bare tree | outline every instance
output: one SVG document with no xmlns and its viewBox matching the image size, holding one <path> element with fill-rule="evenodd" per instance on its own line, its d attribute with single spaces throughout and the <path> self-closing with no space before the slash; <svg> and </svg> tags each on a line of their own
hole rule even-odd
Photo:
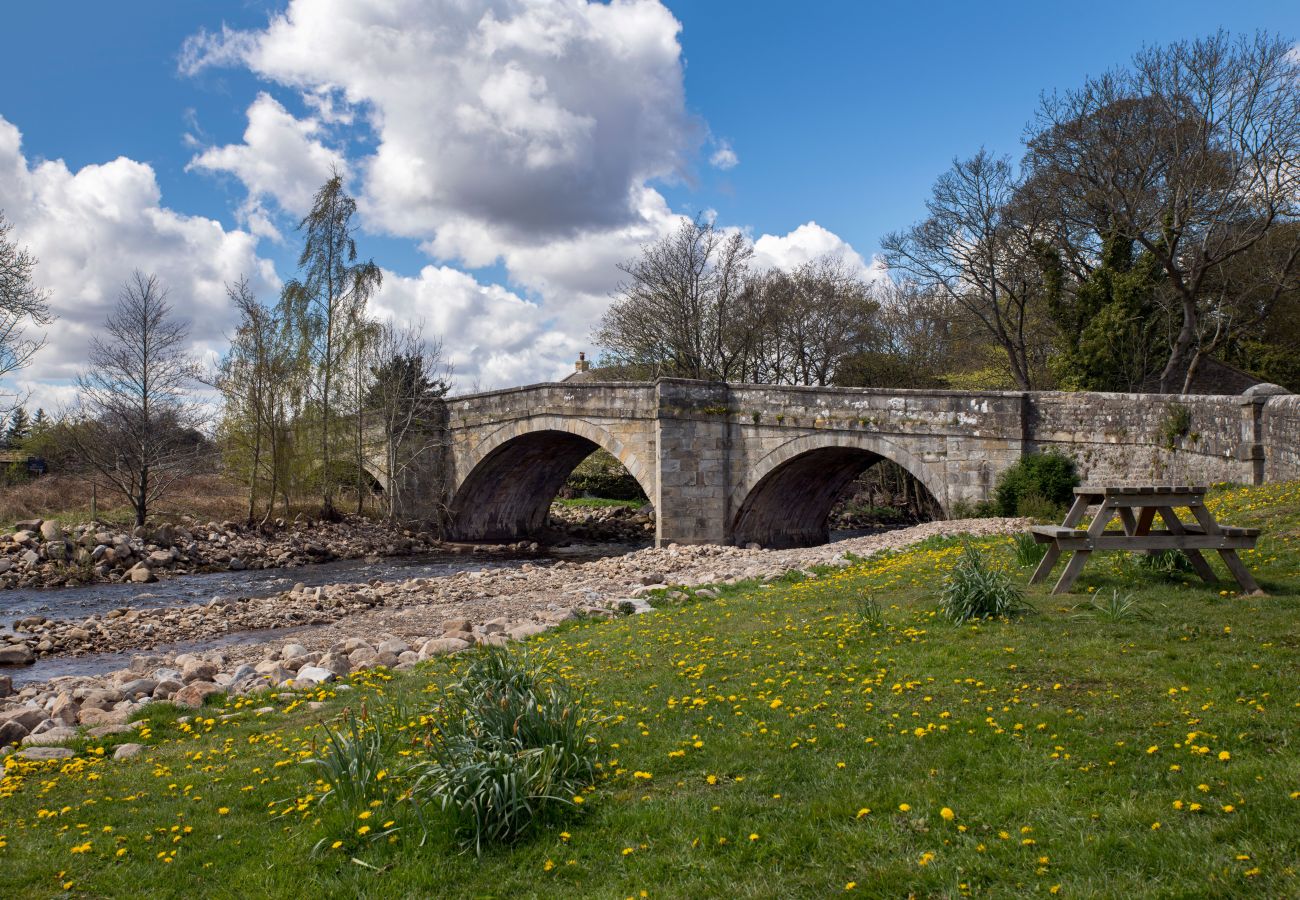
<svg viewBox="0 0 1300 900">
<path fill-rule="evenodd" d="M 1214 274 L 1285 225 L 1300 220 L 1300 62 L 1289 43 L 1263 32 L 1235 41 L 1222 31 L 1208 38 L 1143 49 L 1127 68 L 1090 79 L 1078 90 L 1043 98 L 1026 162 L 1063 198 L 1062 208 L 1076 221 L 1089 221 L 1135 240 L 1161 264 L 1179 323 L 1160 381 L 1161 391 L 1187 390 L 1203 355 L 1222 341 L 1228 320 L 1212 283 Z M 1287 248 L 1274 248 L 1282 260 L 1292 256 Z M 1295 267 L 1282 266 L 1281 275 L 1291 278 Z"/>
<path fill-rule="evenodd" d="M 396 520 L 403 514 L 398 500 L 403 492 L 399 489 L 418 460 L 445 444 L 445 430 L 442 426 L 443 399 L 450 388 L 451 368 L 444 360 L 441 343 L 426 340 L 420 322 L 400 328 L 389 321 L 374 326 L 370 354 L 373 361 L 364 405 L 368 416 L 376 422 L 383 444 L 382 460 L 387 517 Z"/>
<path fill-rule="evenodd" d="M 37 288 L 32 279 L 37 260 L 25 248 L 21 248 L 9 237 L 12 227 L 0 211 L 0 379 L 27 366 L 33 357 L 45 344 L 44 336 L 33 338 L 26 337 L 25 330 L 28 325 L 46 325 L 54 320 L 49 310 L 47 293 Z M 0 395 L 0 414 L 6 415 L 21 405 L 21 397 L 16 394 Z"/>
<path fill-rule="evenodd" d="M 240 316 L 240 322 L 225 358 L 221 361 L 215 384 L 226 402 L 222 425 L 227 440 L 241 445 L 247 454 L 248 502 L 247 522 L 251 525 L 255 521 L 260 480 L 267 482 L 267 505 L 263 522 L 271 516 L 277 492 L 285 489 L 281 480 L 285 477 L 288 427 L 287 399 L 293 372 L 292 349 L 278 310 L 264 306 L 254 296 L 246 279 L 227 286 L 227 294 Z"/>
<path fill-rule="evenodd" d="M 882 242 L 885 260 L 892 271 L 916 282 L 920 287 L 941 292 L 979 321 L 988 335 L 1006 355 L 1012 377 L 1022 390 L 1033 387 L 1032 304 L 1041 294 L 1042 278 L 1033 253 L 1040 227 L 1034 208 L 1013 205 L 1020 182 L 1009 161 L 982 150 L 969 160 L 955 160 L 952 168 L 939 178 L 927 203 L 928 217 L 907 230 L 888 234 Z"/>
<path fill-rule="evenodd" d="M 151 505 L 165 494 L 178 478 L 192 471 L 199 461 L 193 447 L 196 428 L 203 422 L 202 408 L 188 390 L 201 374 L 197 364 L 187 351 L 188 325 L 174 320 L 166 291 L 154 276 L 135 271 L 120 291 L 116 307 L 105 322 L 106 339 L 92 338 L 87 369 L 77 376 L 82 421 L 74 432 L 78 454 L 113 488 L 124 494 L 133 509 L 136 525 L 144 525 Z"/>
<path fill-rule="evenodd" d="M 593 339 L 608 350 L 620 365 L 648 368 L 653 374 L 708 380 L 730 380 L 740 373 L 750 348 L 749 334 L 741 327 L 749 319 L 737 314 L 742 303 L 753 248 L 741 233 L 717 231 L 710 222 L 699 219 L 684 221 L 675 233 L 642 248 L 642 256 L 619 267 L 629 276 L 596 331 Z"/>
</svg>

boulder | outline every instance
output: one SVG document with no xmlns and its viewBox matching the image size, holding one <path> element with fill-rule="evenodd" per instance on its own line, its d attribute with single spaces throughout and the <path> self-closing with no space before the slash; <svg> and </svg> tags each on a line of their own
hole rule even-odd
<svg viewBox="0 0 1300 900">
<path fill-rule="evenodd" d="M 401 654 L 411 649 L 406 642 L 395 638 L 391 638 L 380 643 L 378 650 L 379 653 L 389 653 L 400 657 Z"/>
<path fill-rule="evenodd" d="M 184 687 L 183 683 L 179 680 L 175 679 L 160 679 L 152 694 L 153 699 L 160 700 L 166 700 L 171 698 Z"/>
<path fill-rule="evenodd" d="M 40 555 L 34 550 L 29 549 L 20 556 L 21 559 L 29 569 L 39 564 L 41 559 Z"/>
<path fill-rule="evenodd" d="M 515 626 L 507 631 L 508 636 L 513 640 L 522 640 L 542 633 L 547 630 L 545 626 L 536 623 L 526 622 Z"/>
<path fill-rule="evenodd" d="M 195 682 L 212 682 L 219 670 L 217 665 L 209 661 L 196 659 L 186 663 L 182 671 L 182 680 L 187 684 Z"/>
<path fill-rule="evenodd" d="M 321 668 L 328 669 L 337 676 L 341 677 L 350 673 L 352 667 L 348 657 L 341 653 L 335 653 L 331 652 L 322 657 L 318 664 Z"/>
<path fill-rule="evenodd" d="M 64 747 L 46 746 L 37 746 L 23 749 L 17 753 L 18 757 L 31 761 L 44 761 L 70 758 L 75 754 L 72 750 Z"/>
<path fill-rule="evenodd" d="M 0 747 L 15 745 L 19 744 L 28 734 L 28 729 L 18 722 L 13 720 L 0 723 Z"/>
<path fill-rule="evenodd" d="M 0 665 L 26 665 L 34 663 L 35 656 L 32 650 L 24 644 L 11 644 L 0 648 Z"/>
<path fill-rule="evenodd" d="M 38 518 L 33 519 L 19 521 L 15 523 L 15 530 L 19 532 L 25 531 L 30 533 L 39 531 L 45 520 Z"/>
<path fill-rule="evenodd" d="M 195 681 L 180 689 L 171 699 L 174 703 L 192 708 L 198 708 L 202 706 L 205 698 L 213 694 L 223 693 L 223 687 L 209 681 Z"/>
<path fill-rule="evenodd" d="M 91 726 L 114 725 L 125 724 L 130 713 L 128 708 L 107 710 L 94 707 L 83 707 L 77 716 L 81 724 Z"/>
<path fill-rule="evenodd" d="M 67 693 L 59 695 L 51 711 L 51 717 L 68 726 L 77 724 L 79 706 Z"/>
<path fill-rule="evenodd" d="M 155 680 L 150 678 L 137 678 L 120 685 L 120 691 L 125 697 L 133 699 L 139 696 L 151 696 L 159 683 Z"/>
<path fill-rule="evenodd" d="M 444 632 L 472 632 L 472 624 L 467 618 L 456 618 L 445 621 L 442 626 Z"/>
<path fill-rule="evenodd" d="M 58 542 L 64 540 L 64 533 L 60 523 L 54 520 L 46 520 L 39 527 L 40 532 L 43 540 L 48 543 Z"/>
<path fill-rule="evenodd" d="M 444 655 L 469 649 L 472 645 L 464 640 L 456 638 L 436 638 L 425 642 L 422 646 L 418 658 L 422 660 L 435 656 Z"/>
<path fill-rule="evenodd" d="M 133 583 L 151 583 L 156 581 L 157 577 L 149 567 L 143 563 L 139 563 L 127 571 L 128 579 Z"/>
<path fill-rule="evenodd" d="M 125 743 L 120 745 L 114 750 L 113 759 L 117 761 L 129 760 L 139 755 L 144 750 L 144 745 L 137 743 Z"/>
<path fill-rule="evenodd" d="M 24 730 L 28 732 L 35 728 L 47 719 L 46 711 L 35 707 L 22 707 L 0 712 L 0 724 L 12 721 L 22 726 Z"/>
<path fill-rule="evenodd" d="M 281 651 L 280 658 L 286 660 L 307 655 L 310 651 L 303 645 L 295 643 L 291 643 L 286 645 Z"/>
<path fill-rule="evenodd" d="M 150 567 L 165 567 L 171 565 L 174 561 L 173 553 L 169 550 L 158 550 L 150 553 L 144 562 Z"/>
<path fill-rule="evenodd" d="M 337 677 L 333 671 L 319 666 L 311 665 L 306 665 L 299 669 L 296 674 L 296 682 L 306 682 L 313 684 L 326 683 L 332 681 Z"/>
<path fill-rule="evenodd" d="M 22 740 L 22 746 L 50 746 L 62 744 L 77 737 L 77 729 L 65 726 L 57 726 L 38 733 L 34 731 Z"/>
<path fill-rule="evenodd" d="M 11 676 L 5 675 L 0 675 L 0 698 L 8 697 L 14 693 L 12 680 Z"/>
</svg>

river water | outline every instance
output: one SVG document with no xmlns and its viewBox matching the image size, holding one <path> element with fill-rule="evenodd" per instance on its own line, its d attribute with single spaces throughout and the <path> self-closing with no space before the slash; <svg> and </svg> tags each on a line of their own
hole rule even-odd
<svg viewBox="0 0 1300 900">
<path fill-rule="evenodd" d="M 582 561 L 626 553 L 638 547 L 621 544 L 581 544 L 530 555 L 428 553 L 398 557 L 341 560 L 298 567 L 186 575 L 149 584 L 95 584 L 77 587 L 0 591 L 0 632 L 12 633 L 15 620 L 31 615 L 77 620 L 117 608 L 132 607 L 155 608 L 205 604 L 217 596 L 261 598 L 289 590 L 298 582 L 307 586 L 444 577 L 464 571 L 519 567 L 525 563 L 546 564 L 557 560 Z M 137 653 L 176 653 L 272 640 L 297 629 L 281 628 L 238 632 L 216 639 L 161 646 L 150 651 L 92 654 L 76 657 L 46 657 L 26 667 L 0 667 L 0 674 L 10 675 L 15 686 L 67 675 L 97 675 L 125 667 Z"/>
</svg>

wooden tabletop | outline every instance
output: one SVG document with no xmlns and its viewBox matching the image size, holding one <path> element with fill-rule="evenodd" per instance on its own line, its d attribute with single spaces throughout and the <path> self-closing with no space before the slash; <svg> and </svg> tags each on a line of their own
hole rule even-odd
<svg viewBox="0 0 1300 900">
<path fill-rule="evenodd" d="M 1196 494 L 1203 495 L 1208 491 L 1208 487 L 1204 486 L 1172 485 L 1153 485 L 1147 486 L 1121 485 L 1117 486 L 1105 485 L 1088 485 L 1073 488 L 1075 495 L 1094 496 L 1161 495 L 1174 494 Z"/>
</svg>

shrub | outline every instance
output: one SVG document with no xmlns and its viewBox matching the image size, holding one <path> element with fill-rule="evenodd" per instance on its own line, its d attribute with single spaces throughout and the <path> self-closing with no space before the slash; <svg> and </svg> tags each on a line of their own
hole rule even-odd
<svg viewBox="0 0 1300 900">
<path fill-rule="evenodd" d="M 572 496 L 588 495 L 600 498 L 645 501 L 646 496 L 638 482 L 616 458 L 604 450 L 597 450 L 579 464 L 568 477 L 562 492 Z"/>
<path fill-rule="evenodd" d="M 996 506 L 999 514 L 1005 516 L 1020 515 L 1021 500 L 1035 495 L 1055 507 L 1071 502 L 1073 489 L 1080 483 L 1073 461 L 1064 456 L 1056 453 L 1026 454 L 999 477 L 995 492 Z"/>
<path fill-rule="evenodd" d="M 433 732 L 432 761 L 423 764 L 412 794 L 416 804 L 434 805 L 448 816 L 454 832 L 480 855 L 488 845 L 513 842 L 572 805 L 570 798 L 594 780 L 596 741 L 590 730 L 593 722 L 572 690 L 538 659 L 525 652 L 493 648 L 472 661 L 461 681 L 452 687 L 438 728 Z"/>
<path fill-rule="evenodd" d="M 1037 566 L 1046 554 L 1047 544 L 1036 542 L 1032 533 L 1025 532 L 1016 534 L 1012 537 L 1016 561 L 1019 566 L 1026 568 Z"/>
<path fill-rule="evenodd" d="M 993 501 L 986 500 L 977 502 L 959 500 L 952 503 L 950 510 L 950 518 L 954 520 L 991 517 L 998 514 L 996 506 Z"/>
<path fill-rule="evenodd" d="M 954 623 L 960 624 L 969 620 L 1002 617 L 1025 611 L 1029 608 L 1020 589 L 1006 573 L 990 566 L 983 553 L 972 545 L 966 543 L 958 563 L 947 577 L 941 598 L 941 613 Z"/>
</svg>

